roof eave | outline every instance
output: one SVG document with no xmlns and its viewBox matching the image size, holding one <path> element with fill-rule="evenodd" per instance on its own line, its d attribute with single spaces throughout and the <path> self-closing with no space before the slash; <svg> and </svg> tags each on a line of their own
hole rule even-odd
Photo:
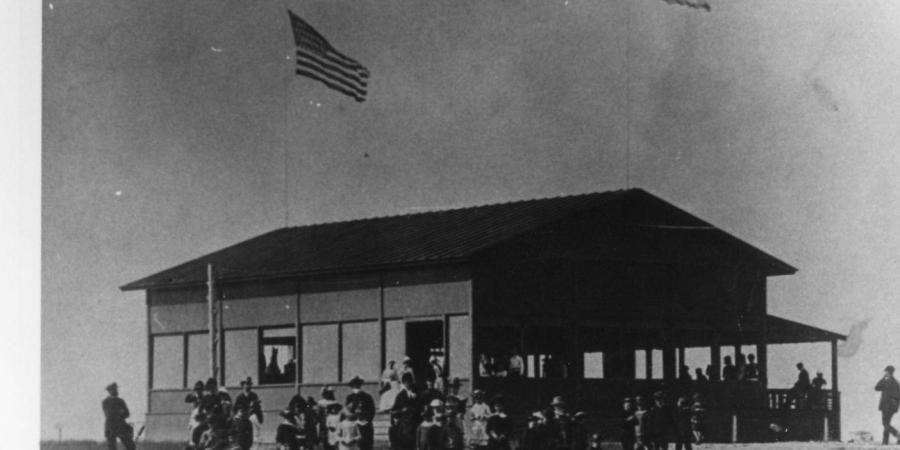
<svg viewBox="0 0 900 450">
<path fill-rule="evenodd" d="M 446 258 L 410 261 L 363 266 L 355 266 L 339 267 L 307 271 L 289 271 L 259 275 L 255 275 L 240 277 L 227 277 L 219 278 L 215 281 L 222 283 L 233 283 L 267 281 L 290 278 L 303 278 L 352 273 L 361 273 L 397 269 L 405 269 L 417 267 L 427 267 L 468 263 L 470 259 L 466 257 L 449 257 Z M 196 280 L 167 283 L 162 283 L 146 281 L 153 277 L 148 277 L 144 279 L 135 281 L 119 287 L 120 291 L 129 291 L 159 289 L 174 289 L 200 286 L 206 284 L 206 280 Z"/>
</svg>

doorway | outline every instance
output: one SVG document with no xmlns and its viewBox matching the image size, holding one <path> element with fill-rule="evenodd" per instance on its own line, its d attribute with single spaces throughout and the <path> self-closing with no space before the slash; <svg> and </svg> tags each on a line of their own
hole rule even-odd
<svg viewBox="0 0 900 450">
<path fill-rule="evenodd" d="M 422 320 L 420 321 L 407 321 L 406 326 L 406 355 L 410 357 L 417 385 L 420 390 L 429 374 L 429 361 L 433 355 L 437 358 L 442 367 L 444 367 L 443 320 Z"/>
</svg>

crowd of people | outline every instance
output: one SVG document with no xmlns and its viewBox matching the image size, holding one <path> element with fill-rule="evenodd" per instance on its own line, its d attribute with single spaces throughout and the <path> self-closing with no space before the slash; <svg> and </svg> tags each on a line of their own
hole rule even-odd
<svg viewBox="0 0 900 450">
<path fill-rule="evenodd" d="M 447 379 L 439 355 L 433 354 L 426 364 L 414 367 L 410 358 L 404 358 L 399 367 L 391 360 L 382 375 L 377 406 L 372 396 L 362 390 L 364 380 L 356 376 L 347 383 L 351 391 L 342 404 L 336 399 L 334 388 L 322 387 L 319 400 L 301 395 L 301 386 L 280 413 L 281 419 L 274 437 L 279 450 L 372 450 L 374 439 L 373 421 L 378 410 L 390 414 L 388 436 L 392 450 L 461 450 L 467 447 L 477 450 L 509 450 L 511 441 L 524 450 L 585 450 L 599 447 L 601 435 L 587 431 L 585 412 L 570 412 L 562 396 L 556 396 L 549 405 L 528 415 L 523 429 L 520 421 L 515 430 L 501 395 L 489 396 L 482 390 L 474 389 L 470 400 L 459 395 L 461 383 L 458 378 Z M 665 449 L 673 439 L 676 449 L 689 449 L 705 440 L 704 416 L 706 409 L 702 396 L 693 387 L 682 383 L 666 393 L 657 390 L 650 398 L 641 394 L 622 401 L 620 439 L 623 449 Z M 249 377 L 240 382 L 241 390 L 234 398 L 213 378 L 198 382 L 184 400 L 191 405 L 188 450 L 249 450 L 264 418 L 259 397 L 253 390 L 253 380 Z M 102 403 L 107 418 L 106 435 L 110 450 L 115 448 L 115 440 L 121 440 L 127 449 L 134 449 L 133 432 L 125 421 L 129 413 L 114 383 L 106 388 L 111 395 Z M 681 367 L 679 380 L 697 382 L 712 380 L 753 380 L 760 376 L 752 354 L 745 360 L 739 355 L 737 366 L 725 356 L 720 378 L 707 369 L 707 377 L 698 368 L 696 378 L 691 377 L 688 366 Z M 820 372 L 812 381 L 802 363 L 798 363 L 799 377 L 791 392 L 791 406 L 811 404 L 826 383 Z M 885 436 L 898 434 L 890 425 L 890 418 L 900 402 L 900 386 L 892 379 L 893 367 L 887 367 L 885 379 L 875 388 L 885 393 Z M 520 360 L 504 366 L 506 376 L 521 376 Z M 417 372 L 423 380 L 417 383 Z"/>
</svg>

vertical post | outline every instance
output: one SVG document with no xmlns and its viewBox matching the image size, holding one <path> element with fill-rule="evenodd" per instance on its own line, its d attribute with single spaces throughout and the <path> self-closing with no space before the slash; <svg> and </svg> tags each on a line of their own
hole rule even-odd
<svg viewBox="0 0 900 450">
<path fill-rule="evenodd" d="M 386 326 L 384 304 L 384 277 L 383 273 L 379 272 L 379 296 L 378 303 L 379 339 L 379 359 L 380 367 L 382 372 L 386 369 L 387 359 L 386 350 Z M 379 373 L 379 379 L 381 374 Z"/>
<path fill-rule="evenodd" d="M 209 342 L 210 366 L 210 378 L 217 378 L 217 346 L 215 318 L 216 315 L 214 301 L 215 301 L 214 290 L 214 273 L 213 266 L 210 262 L 207 266 L 207 286 L 208 320 Z"/>
<path fill-rule="evenodd" d="M 732 414 L 732 432 L 731 439 L 732 443 L 734 443 L 738 442 L 738 419 L 737 414 Z"/>
<path fill-rule="evenodd" d="M 476 387 L 476 379 L 480 372 L 478 350 L 476 339 L 476 314 L 475 307 L 476 285 L 476 270 L 470 270 L 470 285 L 468 303 L 469 322 L 470 328 L 470 357 L 471 361 L 470 368 L 470 384 L 469 388 L 471 393 Z"/>
<path fill-rule="evenodd" d="M 835 431 L 831 439 L 840 440 L 840 396 L 838 380 L 838 365 L 837 340 L 832 338 L 831 345 L 831 372 L 832 382 L 832 409 L 826 413 L 826 418 L 829 414 L 832 416 L 834 425 L 833 427 Z"/>
<path fill-rule="evenodd" d="M 652 359 L 653 347 L 648 347 L 645 351 L 645 379 L 649 380 L 653 379 L 652 375 L 653 373 L 652 369 L 653 365 L 653 357 Z"/>
<path fill-rule="evenodd" d="M 147 364 L 148 370 L 146 398 L 147 412 L 150 413 L 151 397 L 151 392 L 153 384 L 153 340 L 151 324 L 152 318 L 151 316 L 152 312 L 151 305 L 152 301 L 151 290 L 146 290 L 146 300 L 147 344 L 148 351 L 147 356 Z"/>
<path fill-rule="evenodd" d="M 218 307 L 216 309 L 217 319 L 216 346 L 218 358 L 217 360 L 216 369 L 219 379 L 219 385 L 225 387 L 225 372 L 227 369 L 225 362 L 224 323 L 224 319 L 226 306 L 224 305 L 225 295 L 221 292 L 216 294 Z M 261 343 L 261 337 L 259 341 Z"/>
<path fill-rule="evenodd" d="M 678 364 L 676 364 L 676 374 L 679 375 L 675 378 L 679 378 L 681 373 L 681 367 L 686 365 L 685 356 L 685 348 L 682 344 L 678 348 Z"/>
<path fill-rule="evenodd" d="M 302 358 L 303 354 L 302 351 L 301 318 L 301 283 L 298 281 L 296 285 L 295 316 L 295 333 L 294 378 L 295 392 L 299 386 L 301 380 Z"/>
<path fill-rule="evenodd" d="M 713 342 L 711 348 L 711 359 L 712 371 L 710 375 L 710 381 L 717 381 L 721 379 L 721 356 L 720 339 L 719 334 L 714 332 L 713 337 Z"/>
<path fill-rule="evenodd" d="M 450 371 L 450 363 L 451 365 L 450 356 L 449 330 L 450 322 L 450 316 L 446 314 L 442 314 L 442 334 L 443 360 L 442 369 L 444 373 L 442 374 L 444 378 L 448 378 Z M 443 383 L 446 389 L 446 383 Z"/>
<path fill-rule="evenodd" d="M 675 334 L 671 324 L 667 324 L 665 329 L 663 332 L 663 379 L 671 381 L 677 379 L 677 370 L 675 367 L 675 356 L 676 352 L 674 342 Z"/>
</svg>

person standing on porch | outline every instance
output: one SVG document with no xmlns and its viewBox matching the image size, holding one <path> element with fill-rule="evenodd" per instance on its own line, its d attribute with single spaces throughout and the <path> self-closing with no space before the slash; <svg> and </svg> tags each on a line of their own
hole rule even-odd
<svg viewBox="0 0 900 450">
<path fill-rule="evenodd" d="M 518 348 L 513 347 L 509 358 L 508 369 L 508 376 L 511 378 L 520 378 L 524 376 L 524 361 L 523 357 L 519 353 Z"/>
<path fill-rule="evenodd" d="M 884 428 L 882 444 L 887 446 L 890 434 L 897 438 L 899 443 L 898 431 L 891 425 L 892 417 L 896 414 L 900 405 L 900 384 L 893 376 L 895 369 L 890 365 L 885 368 L 883 377 L 876 383 L 875 390 L 881 392 L 879 404 L 879 409 L 882 414 L 882 424 Z"/>
</svg>

